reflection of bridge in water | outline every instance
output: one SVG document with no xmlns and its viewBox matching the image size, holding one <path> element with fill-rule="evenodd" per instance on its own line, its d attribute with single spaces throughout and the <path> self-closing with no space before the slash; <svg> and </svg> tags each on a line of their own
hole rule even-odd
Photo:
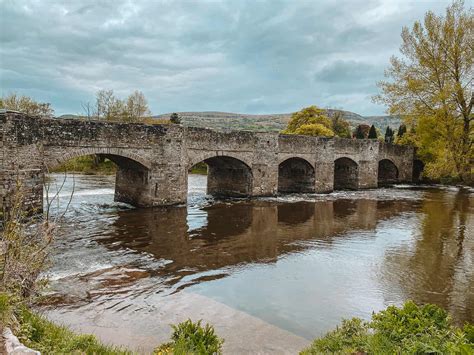
<svg viewBox="0 0 474 355">
<path fill-rule="evenodd" d="M 208 165 L 208 194 L 225 196 L 273 196 L 279 193 L 296 192 L 329 192 L 335 189 L 363 189 L 396 182 L 409 182 L 419 175 L 419 166 L 414 163 L 414 151 L 412 147 L 387 144 L 374 140 L 363 140 L 286 135 L 273 133 L 238 131 L 230 132 L 219 132 L 206 129 L 169 125 L 124 124 L 108 122 L 33 118 L 15 112 L 2 112 L 0 116 L 0 132 L 2 139 L 2 157 L 0 161 L 1 209 L 7 211 L 11 202 L 11 197 L 20 182 L 29 203 L 38 209 L 42 208 L 42 183 L 45 172 L 54 168 L 73 158 L 89 155 L 97 155 L 112 160 L 117 166 L 115 200 L 143 207 L 185 203 L 189 169 L 200 161 Z"/>
<path fill-rule="evenodd" d="M 317 248 L 329 248 L 341 238 L 347 238 L 346 232 L 361 230 L 374 230 L 379 220 L 389 218 L 410 209 L 405 201 L 347 200 L 305 202 L 278 204 L 260 201 L 246 202 L 231 204 L 219 204 L 205 208 L 206 218 L 201 227 L 188 231 L 187 216 L 187 208 L 136 210 L 119 212 L 119 218 L 112 224 L 108 226 L 107 237 L 101 238 L 97 241 L 111 249 L 127 247 L 134 250 L 151 254 L 155 259 L 171 261 L 153 272 L 169 280 L 169 286 L 180 282 L 183 277 L 249 263 L 272 263 L 285 254 L 301 251 L 314 246 L 311 242 L 317 242 Z M 218 278 L 224 275 L 216 275 L 212 277 Z M 209 275 L 206 280 L 213 279 Z"/>
</svg>

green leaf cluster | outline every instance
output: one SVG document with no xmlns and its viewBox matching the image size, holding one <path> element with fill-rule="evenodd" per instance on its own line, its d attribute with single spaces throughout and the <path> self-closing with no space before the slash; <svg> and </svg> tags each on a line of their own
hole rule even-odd
<svg viewBox="0 0 474 355">
<path fill-rule="evenodd" d="M 286 134 L 293 134 L 314 136 L 331 137 L 335 136 L 335 135 L 346 138 L 350 138 L 351 133 L 350 130 L 350 126 L 348 122 L 342 118 L 340 114 L 336 113 L 334 117 L 330 119 L 327 115 L 326 110 L 321 109 L 314 105 L 302 109 L 300 112 L 293 113 L 286 129 L 281 133 Z"/>
<path fill-rule="evenodd" d="M 358 318 L 354 318 L 350 320 L 343 320 L 342 325 L 321 338 L 315 340 L 309 348 L 302 351 L 302 354 L 321 354 L 328 353 L 351 354 L 357 353 L 372 354 L 474 354 L 474 326 L 469 324 L 462 328 L 455 327 L 447 313 L 438 306 L 430 304 L 419 306 L 409 300 L 401 307 L 390 306 L 385 310 L 373 314 L 371 322 L 366 322 Z"/>
<path fill-rule="evenodd" d="M 171 337 L 172 342 L 164 344 L 159 347 L 155 350 L 155 354 L 197 354 L 201 355 L 214 354 L 222 354 L 222 346 L 224 341 L 219 337 L 215 333 L 214 327 L 208 324 L 204 326 L 201 325 L 201 320 L 193 322 L 189 319 L 177 325 L 171 325 L 173 332 Z"/>
</svg>

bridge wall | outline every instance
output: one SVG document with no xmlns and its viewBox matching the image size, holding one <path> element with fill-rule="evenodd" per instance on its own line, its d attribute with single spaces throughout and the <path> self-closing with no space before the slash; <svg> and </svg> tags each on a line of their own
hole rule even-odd
<svg viewBox="0 0 474 355">
<path fill-rule="evenodd" d="M 355 181 L 354 188 L 377 188 L 379 162 L 384 159 L 391 160 L 398 170 L 398 181 L 411 181 L 413 168 L 413 148 L 382 143 L 372 140 L 330 139 L 326 138 L 240 131 L 221 132 L 200 128 L 188 128 L 177 125 L 160 125 L 126 124 L 96 121 L 41 119 L 13 112 L 2 112 L 0 116 L 1 153 L 0 160 L 0 206 L 4 212 L 11 206 L 11 197 L 20 184 L 26 199 L 32 208 L 41 209 L 43 204 L 42 186 L 45 173 L 72 158 L 94 154 L 109 158 L 118 165 L 115 199 L 139 206 L 152 206 L 186 203 L 188 170 L 197 163 L 204 161 L 209 165 L 208 192 L 232 195 L 267 196 L 277 194 L 279 189 L 279 169 L 285 173 L 280 177 L 280 184 L 285 184 L 293 190 L 298 186 L 306 191 L 329 192 L 333 190 L 335 179 L 346 174 Z M 341 161 L 352 161 L 355 169 L 347 170 Z M 294 162 L 299 160 L 307 162 L 302 165 Z"/>
</svg>

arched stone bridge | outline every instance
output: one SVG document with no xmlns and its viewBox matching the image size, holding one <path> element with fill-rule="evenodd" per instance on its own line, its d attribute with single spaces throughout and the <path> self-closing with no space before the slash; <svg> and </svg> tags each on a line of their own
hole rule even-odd
<svg viewBox="0 0 474 355">
<path fill-rule="evenodd" d="M 387 144 L 373 140 L 333 139 L 313 137 L 242 131 L 220 132 L 207 129 L 168 125 L 123 124 L 110 122 L 54 119 L 40 119 L 26 116 L 17 112 L 3 111 L 0 115 L 0 128 L 2 153 L 0 163 L 0 186 L 2 210 L 6 212 L 11 202 L 11 197 L 19 182 L 31 206 L 41 208 L 44 174 L 72 158 L 94 154 L 106 157 L 117 164 L 115 200 L 143 207 L 186 203 L 188 171 L 196 163 L 205 162 L 208 166 L 208 193 L 223 196 L 271 196 L 279 193 L 300 192 L 330 192 L 336 189 L 365 189 L 396 182 L 411 182 L 413 177 L 414 151 L 412 147 Z"/>
</svg>

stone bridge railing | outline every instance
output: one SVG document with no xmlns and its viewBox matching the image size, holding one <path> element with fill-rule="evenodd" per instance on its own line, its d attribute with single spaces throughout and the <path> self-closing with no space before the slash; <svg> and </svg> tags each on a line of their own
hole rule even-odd
<svg viewBox="0 0 474 355">
<path fill-rule="evenodd" d="M 208 193 L 225 196 L 268 196 L 280 193 L 301 192 L 318 193 L 329 192 L 335 189 L 351 189 L 374 188 L 384 184 L 413 181 L 414 151 L 412 147 L 387 144 L 374 140 L 334 139 L 244 131 L 219 132 L 207 129 L 168 125 L 127 124 L 96 121 L 53 119 L 41 119 L 7 111 L 0 113 L 0 141 L 2 153 L 0 160 L 0 201 L 2 210 L 8 210 L 12 195 L 20 183 L 30 206 L 42 209 L 43 174 L 75 157 L 95 154 L 108 158 L 117 164 L 115 199 L 141 207 L 186 203 L 188 170 L 196 163 L 205 162 L 208 167 Z"/>
</svg>

